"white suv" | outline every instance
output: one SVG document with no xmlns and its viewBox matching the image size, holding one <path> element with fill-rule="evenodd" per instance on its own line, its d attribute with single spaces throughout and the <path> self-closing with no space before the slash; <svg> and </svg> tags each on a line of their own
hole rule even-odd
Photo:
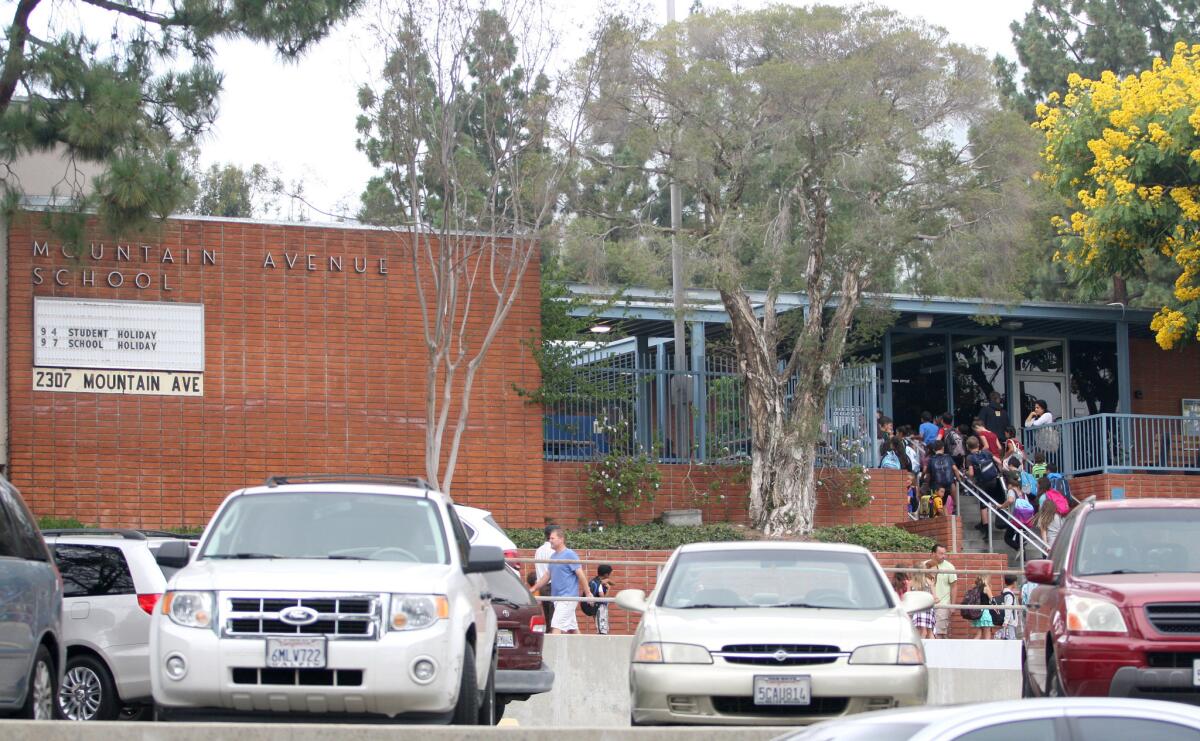
<svg viewBox="0 0 1200 741">
<path fill-rule="evenodd" d="M 152 690 L 160 715 L 169 718 L 197 710 L 224 715 L 299 713 L 405 716 L 467 724 L 495 722 L 496 620 L 482 573 L 504 569 L 504 554 L 497 547 L 471 546 L 449 498 L 418 479 L 392 477 L 308 476 L 272 478 L 262 486 L 235 491 L 223 502 L 203 534 L 195 559 L 172 578 L 151 626 Z"/>
<path fill-rule="evenodd" d="M 162 568 L 156 563 L 154 553 L 162 544 L 181 538 L 172 534 L 132 530 L 83 529 L 42 531 L 61 573 L 64 587 L 62 635 L 68 657 L 58 696 L 58 716 L 70 720 L 108 720 L 136 715 L 139 706 L 151 703 L 149 647 L 150 618 L 167 582 Z"/>
</svg>

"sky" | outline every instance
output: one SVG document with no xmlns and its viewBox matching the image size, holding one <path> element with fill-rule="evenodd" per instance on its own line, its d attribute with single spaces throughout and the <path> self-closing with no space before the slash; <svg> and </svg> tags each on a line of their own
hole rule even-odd
<svg viewBox="0 0 1200 741">
<path fill-rule="evenodd" d="M 280 218 L 325 221 L 357 211 L 358 197 L 373 171 L 366 159 L 355 147 L 356 90 L 370 80 L 383 59 L 367 27 L 369 18 L 359 18 L 334 32 L 295 64 L 278 62 L 269 48 L 245 42 L 226 43 L 218 49 L 217 66 L 224 74 L 224 90 L 219 117 L 201 146 L 201 164 L 232 163 L 247 167 L 259 162 L 277 171 L 289 187 L 302 180 L 305 203 L 285 199 L 278 204 Z M 996 52 L 1015 59 L 1008 24 L 1025 16 L 1032 0 L 887 0 L 878 3 L 945 28 L 953 41 L 982 48 L 991 58 Z M 547 0 L 567 51 L 574 43 L 582 53 L 583 30 L 593 22 L 598 3 Z M 766 4 L 747 0 L 738 3 L 723 0 L 704 0 L 705 8 L 751 8 Z M 666 0 L 643 0 L 638 5 L 652 10 L 659 20 L 666 21 Z M 676 0 L 677 14 L 681 17 L 691 4 L 690 0 Z M 824 0 L 830 4 L 852 4 L 841 0 Z"/>
</svg>

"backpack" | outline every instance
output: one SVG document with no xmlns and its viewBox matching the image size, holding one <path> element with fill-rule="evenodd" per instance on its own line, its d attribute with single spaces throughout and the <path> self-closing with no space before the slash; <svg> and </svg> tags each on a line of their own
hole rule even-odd
<svg viewBox="0 0 1200 741">
<path fill-rule="evenodd" d="M 929 467 L 932 481 L 934 485 L 949 487 L 953 482 L 953 461 L 948 455 L 942 454 L 933 455 L 929 460 Z"/>
<path fill-rule="evenodd" d="M 992 623 L 994 627 L 999 627 L 1003 625 L 1007 610 L 992 609 L 988 611 L 990 614 Z M 996 605 L 1003 605 L 1007 603 L 1004 600 L 1004 594 L 991 598 L 991 604 Z"/>
<path fill-rule="evenodd" d="M 963 437 L 955 429 L 947 428 L 943 437 L 946 447 L 945 449 L 948 454 L 954 457 L 959 457 L 966 456 Z"/>
<path fill-rule="evenodd" d="M 583 612 L 586 616 L 593 617 L 597 614 L 600 603 L 591 601 L 582 601 L 580 604 Z M 589 583 L 589 588 L 594 596 L 597 594 L 600 588 L 599 578 L 593 578 Z"/>
<path fill-rule="evenodd" d="M 1057 511 L 1060 516 L 1066 516 L 1069 512 L 1070 508 L 1068 500 L 1064 497 L 1062 493 L 1053 488 L 1046 491 L 1045 497 L 1049 499 L 1053 502 Z"/>
<path fill-rule="evenodd" d="M 1064 499 L 1069 502 L 1071 498 L 1070 490 L 1068 481 L 1061 473 L 1055 472 L 1047 475 L 1051 488 L 1060 492 Z M 1067 513 L 1060 511 L 1064 516 Z"/>
<path fill-rule="evenodd" d="M 969 456 L 976 469 L 975 476 L 975 482 L 982 486 L 989 484 L 996 480 L 999 476 L 999 471 L 991 454 L 982 451 Z"/>
<path fill-rule="evenodd" d="M 894 451 L 889 450 L 883 458 L 879 467 L 886 469 L 900 470 L 901 468 L 900 462 Z"/>
<path fill-rule="evenodd" d="M 1027 497 L 1032 496 L 1036 493 L 1038 488 L 1037 479 L 1032 473 L 1022 470 L 1020 473 L 1020 483 L 1022 491 Z"/>
<path fill-rule="evenodd" d="M 983 599 L 982 590 L 977 587 L 973 587 L 965 593 L 963 600 L 963 604 L 970 605 L 978 605 L 983 604 L 982 599 Z M 971 621 L 979 620 L 982 616 L 982 609 L 963 608 L 960 613 L 964 619 Z"/>
<path fill-rule="evenodd" d="M 1028 525 L 1034 518 L 1036 511 L 1032 503 L 1024 495 L 1016 497 L 1013 507 L 1013 517 L 1023 524 Z"/>
</svg>

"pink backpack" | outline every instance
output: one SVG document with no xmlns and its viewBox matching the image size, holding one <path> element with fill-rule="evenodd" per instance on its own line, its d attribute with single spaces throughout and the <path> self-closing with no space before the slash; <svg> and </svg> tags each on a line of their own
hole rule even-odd
<svg viewBox="0 0 1200 741">
<path fill-rule="evenodd" d="M 1057 511 L 1060 516 L 1064 516 L 1068 514 L 1070 508 L 1066 498 L 1062 493 L 1052 488 L 1047 490 L 1045 496 L 1051 500 L 1055 505 Z"/>
</svg>

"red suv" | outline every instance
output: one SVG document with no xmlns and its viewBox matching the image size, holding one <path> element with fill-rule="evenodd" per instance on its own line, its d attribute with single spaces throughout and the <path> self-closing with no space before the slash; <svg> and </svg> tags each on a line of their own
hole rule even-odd
<svg viewBox="0 0 1200 741">
<path fill-rule="evenodd" d="M 554 672 L 543 662 L 542 649 L 546 625 L 541 607 L 520 578 L 507 570 L 484 574 L 491 596 L 492 604 L 497 620 L 497 668 L 495 684 L 496 698 L 496 719 L 500 719 L 508 702 L 527 700 L 531 695 L 549 691 L 553 686 Z"/>
<path fill-rule="evenodd" d="M 1091 497 L 1068 515 L 1048 559 L 1026 563 L 1025 577 L 1036 585 L 1030 595 L 1025 630 L 1024 678 L 1026 694 L 1057 696 L 1122 696 L 1173 700 L 1200 704 L 1200 500 L 1141 500 L 1097 501 Z"/>
</svg>

